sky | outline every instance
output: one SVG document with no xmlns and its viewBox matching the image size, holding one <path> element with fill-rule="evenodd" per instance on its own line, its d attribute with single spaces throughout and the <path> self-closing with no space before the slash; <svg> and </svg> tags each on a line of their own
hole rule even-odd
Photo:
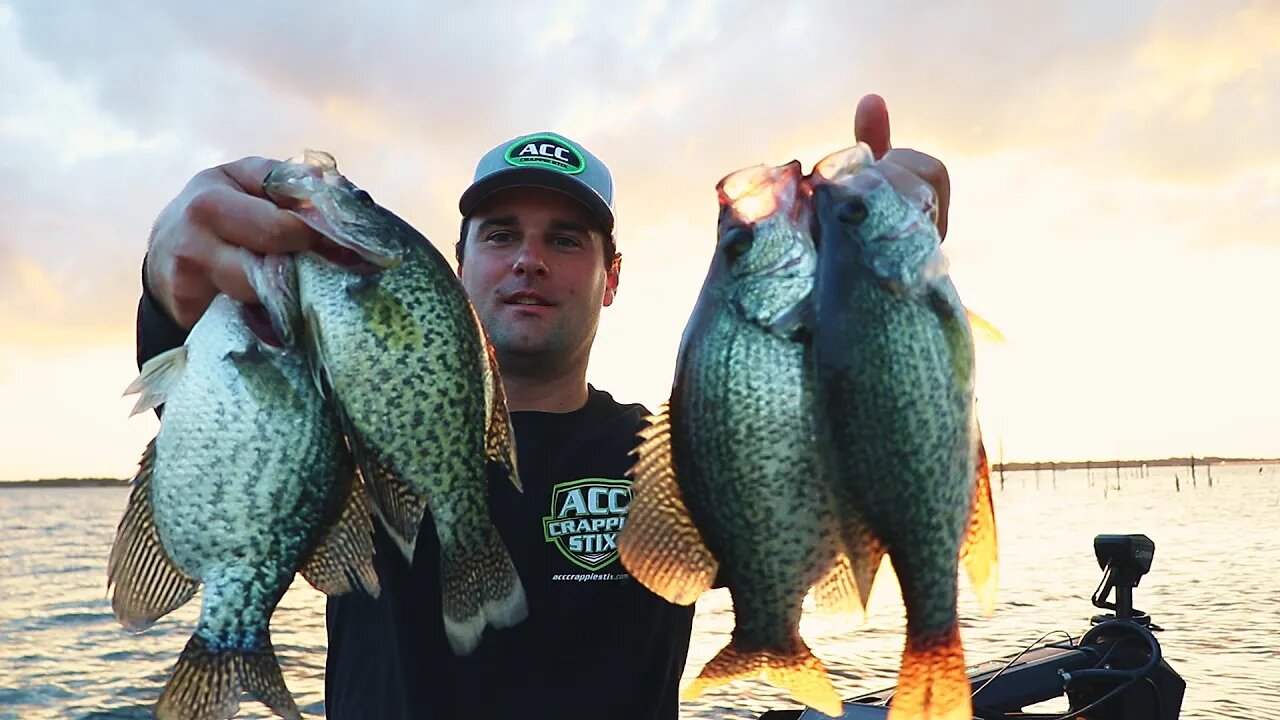
<svg viewBox="0 0 1280 720">
<path fill-rule="evenodd" d="M 894 145 L 927 152 L 947 164 L 953 189 L 949 231 L 944 247 L 961 298 L 1007 337 L 978 346 L 979 413 L 993 459 L 1058 460 L 1201 455 L 1280 456 L 1280 347 L 1275 322 L 1280 243 L 1280 3 L 1227 1 L 863 2 L 566 2 L 378 3 L 288 1 L 199 3 L 0 0 L 0 408 L 0 480 L 67 476 L 128 477 L 157 425 L 153 415 L 127 416 L 134 400 L 121 394 L 135 376 L 134 327 L 140 265 L 152 221 L 196 171 L 247 155 L 286 158 L 310 147 L 332 152 L 344 173 L 451 255 L 458 226 L 457 199 L 484 151 L 521 133 L 554 129 L 580 142 L 611 166 L 616 186 L 622 278 L 618 299 L 603 315 L 588 380 L 625 402 L 661 403 L 669 391 L 677 346 L 715 245 L 716 181 L 741 167 L 800 160 L 806 170 L 827 154 L 854 144 L 853 111 L 863 93 L 879 93 L 889 104 Z"/>
</svg>

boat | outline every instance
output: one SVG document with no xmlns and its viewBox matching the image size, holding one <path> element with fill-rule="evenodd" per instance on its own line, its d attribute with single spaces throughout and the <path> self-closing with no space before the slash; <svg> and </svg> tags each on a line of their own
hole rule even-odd
<svg viewBox="0 0 1280 720">
<path fill-rule="evenodd" d="M 1155 633 L 1162 631 L 1147 614 L 1133 607 L 1133 590 L 1150 570 L 1154 552 L 1154 542 L 1144 534 L 1098 535 L 1094 540 L 1094 553 L 1104 577 L 1091 602 L 1098 608 L 1114 612 L 1092 616 L 1089 628 L 1077 637 L 1032 647 L 1012 655 L 982 662 L 967 669 L 973 695 L 973 717 L 977 720 L 1167 720 L 1179 720 L 1186 683 L 1164 658 Z M 887 717 L 894 687 L 846 699 L 840 720 L 882 720 Z M 773 709 L 760 716 L 758 720 L 832 720 L 814 709 Z M 1028 712 L 1028 708 L 1065 696 L 1070 704 L 1067 712 Z M 1108 600 L 1114 589 L 1115 601 Z"/>
</svg>

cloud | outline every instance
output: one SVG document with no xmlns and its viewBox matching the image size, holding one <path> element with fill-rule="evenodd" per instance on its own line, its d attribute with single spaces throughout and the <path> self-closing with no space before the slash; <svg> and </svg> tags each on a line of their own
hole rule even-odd
<svg viewBox="0 0 1280 720">
<path fill-rule="evenodd" d="M 86 344 L 130 344 L 140 262 L 152 220 L 198 169 L 253 153 L 285 158 L 309 146 L 333 152 L 344 172 L 424 233 L 450 258 L 457 230 L 457 198 L 483 151 L 524 131 L 555 129 L 579 140 L 608 162 L 617 179 L 620 248 L 625 257 L 622 291 L 603 323 L 592 375 L 653 401 L 667 384 L 675 347 L 714 246 L 715 182 L 730 172 L 756 163 L 813 162 L 852 143 L 854 105 L 865 92 L 881 92 L 890 103 L 895 143 L 935 153 L 952 169 L 954 201 L 948 250 L 962 294 L 1010 336 L 1050 341 L 1055 334 L 1157 337 L 1146 319 L 1183 305 L 1181 286 L 1205 286 L 1204 271 L 1226 272 L 1225 258 L 1263 263 L 1280 247 L 1280 97 L 1280 9 L 1267 0 L 1227 0 L 1213 5 L 1099 0 L 1047 3 L 946 1 L 906 6 L 890 1 L 797 3 L 649 0 L 603 6 L 591 2 L 355 3 L 257 2 L 190 3 L 0 0 L 0 328 L 9 344 L 47 354 Z M 1261 310 L 1226 292 L 1197 295 L 1206 308 L 1262 326 Z M 1060 358 L 1085 350 L 1053 346 L 1043 357 Z"/>
</svg>

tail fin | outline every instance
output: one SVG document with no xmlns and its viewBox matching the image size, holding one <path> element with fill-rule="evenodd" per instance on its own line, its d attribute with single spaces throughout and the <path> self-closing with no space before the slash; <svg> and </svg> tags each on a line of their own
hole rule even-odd
<svg viewBox="0 0 1280 720">
<path fill-rule="evenodd" d="M 958 626 L 953 626 L 949 631 L 922 638 L 908 637 L 899 676 L 898 688 L 891 703 L 888 720 L 972 720 L 971 686 L 965 673 L 964 655 Z"/>
<path fill-rule="evenodd" d="M 231 650 L 213 651 L 199 635 L 193 635 L 182 652 L 155 708 L 155 715 L 158 720 L 226 720 L 238 713 L 240 690 L 247 690 L 251 696 L 265 704 L 277 715 L 288 720 L 302 720 L 295 702 L 286 686 L 273 648 L 268 640 L 264 647 L 254 650 Z"/>
<path fill-rule="evenodd" d="M 823 664 L 801 639 L 789 652 L 778 652 L 770 649 L 743 651 L 732 641 L 707 663 L 700 675 L 682 692 L 682 699 L 689 700 L 695 698 L 710 688 L 742 679 L 760 679 L 791 694 L 793 698 L 829 716 L 840 717 L 843 713 L 843 704 Z"/>
<path fill-rule="evenodd" d="M 449 641 L 456 655 L 468 655 L 477 647 L 485 626 L 500 628 L 515 626 L 528 616 L 527 603 L 522 583 L 506 548 L 496 529 L 490 526 L 487 544 L 481 547 L 470 548 L 464 553 L 441 551 L 444 626 Z"/>
</svg>

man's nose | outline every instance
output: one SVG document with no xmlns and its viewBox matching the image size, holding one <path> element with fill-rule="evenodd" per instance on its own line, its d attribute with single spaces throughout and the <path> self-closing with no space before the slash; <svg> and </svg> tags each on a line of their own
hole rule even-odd
<svg viewBox="0 0 1280 720">
<path fill-rule="evenodd" d="M 521 246 L 520 250 L 515 259 L 513 270 L 517 275 L 530 274 L 544 277 L 548 271 L 540 244 L 533 239 L 527 239 Z"/>
</svg>

